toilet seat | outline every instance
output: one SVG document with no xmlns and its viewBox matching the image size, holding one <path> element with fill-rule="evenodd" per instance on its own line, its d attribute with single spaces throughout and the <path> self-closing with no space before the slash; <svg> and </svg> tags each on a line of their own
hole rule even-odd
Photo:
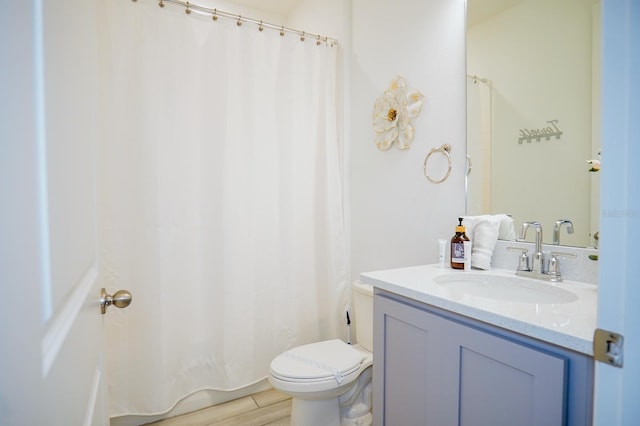
<svg viewBox="0 0 640 426">
<path fill-rule="evenodd" d="M 282 381 L 293 383 L 312 383 L 325 382 L 329 385 L 332 381 L 335 386 L 350 382 L 354 373 L 356 378 L 367 359 L 364 353 L 338 339 L 309 344 L 294 348 L 278 356 L 272 361 L 270 371 L 272 376 Z"/>
</svg>

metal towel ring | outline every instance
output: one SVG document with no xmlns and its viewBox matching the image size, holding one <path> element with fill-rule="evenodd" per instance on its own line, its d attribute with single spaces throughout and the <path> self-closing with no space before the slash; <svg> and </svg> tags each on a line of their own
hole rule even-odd
<svg viewBox="0 0 640 426">
<path fill-rule="evenodd" d="M 450 154 L 451 150 L 451 146 L 448 144 L 444 144 L 436 148 L 432 148 L 425 158 L 423 168 L 425 177 L 433 183 L 437 184 L 441 183 L 446 180 L 449 176 L 451 172 L 452 168 L 452 160 Z M 448 169 L 445 175 L 440 179 L 435 179 L 430 176 L 427 171 L 427 164 L 430 156 L 436 152 L 440 152 L 446 156 L 448 161 Z"/>
</svg>

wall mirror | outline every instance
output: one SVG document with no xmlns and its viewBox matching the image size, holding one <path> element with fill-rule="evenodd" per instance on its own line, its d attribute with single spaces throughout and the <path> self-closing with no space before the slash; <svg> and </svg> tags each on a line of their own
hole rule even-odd
<svg viewBox="0 0 640 426">
<path fill-rule="evenodd" d="M 594 236 L 598 229 L 599 207 L 599 172 L 590 172 L 588 160 L 597 159 L 600 148 L 600 5 L 598 0 L 467 0 L 467 150 L 472 167 L 467 179 L 467 215 L 507 213 L 513 217 L 517 234 L 523 221 L 538 221 L 543 225 L 543 241 L 551 245 L 556 221 L 562 219 L 571 220 L 575 233 L 569 234 L 564 226 L 560 231 L 560 245 L 588 247 L 598 246 Z"/>
</svg>

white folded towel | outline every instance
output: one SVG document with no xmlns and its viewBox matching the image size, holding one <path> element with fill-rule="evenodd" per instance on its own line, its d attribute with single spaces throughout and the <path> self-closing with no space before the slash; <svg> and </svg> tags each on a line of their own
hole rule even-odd
<svg viewBox="0 0 640 426">
<path fill-rule="evenodd" d="M 478 221 L 475 225 L 472 242 L 471 265 L 473 267 L 485 270 L 490 270 L 492 254 L 498 239 L 499 231 L 499 222 L 493 219 L 486 219 Z"/>
<path fill-rule="evenodd" d="M 503 213 L 496 215 L 465 216 L 463 222 L 466 228 L 466 234 L 472 242 L 471 265 L 476 268 L 486 270 L 490 269 L 492 254 L 498 239 L 506 239 L 515 240 L 515 231 L 512 218 Z"/>
<path fill-rule="evenodd" d="M 499 239 L 512 241 L 516 241 L 516 236 L 513 218 L 505 214 L 494 215 L 494 217 L 498 218 L 500 222 L 499 231 Z"/>
</svg>

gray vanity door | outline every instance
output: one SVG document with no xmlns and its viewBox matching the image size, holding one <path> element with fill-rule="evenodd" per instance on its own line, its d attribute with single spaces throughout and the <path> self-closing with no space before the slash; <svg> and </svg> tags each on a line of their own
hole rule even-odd
<svg viewBox="0 0 640 426">
<path fill-rule="evenodd" d="M 376 295 L 374 317 L 376 334 L 374 340 L 374 424 L 394 426 L 398 425 L 469 426 L 533 425 L 546 426 L 565 424 L 566 359 L 520 344 L 442 317 L 415 307 Z"/>
<path fill-rule="evenodd" d="M 447 407 L 442 406 L 447 400 L 443 398 L 442 385 L 447 378 L 443 375 L 441 350 L 439 346 L 438 328 L 432 321 L 431 315 L 427 315 L 423 312 L 376 296 L 374 300 L 374 333 L 384 330 L 382 334 L 374 334 L 374 400 L 373 404 L 375 425 L 399 426 L 404 425 L 436 425 L 440 426 L 453 425 L 452 418 L 447 420 L 447 413 L 456 412 L 454 397 L 449 398 Z"/>
<path fill-rule="evenodd" d="M 504 425 L 564 425 L 564 400 L 566 360 L 447 320 L 447 326 L 442 330 L 453 336 L 457 349 L 450 359 L 459 375 L 458 401 L 460 418 L 458 424 L 462 426 L 489 425 L 495 426 Z"/>
</svg>

